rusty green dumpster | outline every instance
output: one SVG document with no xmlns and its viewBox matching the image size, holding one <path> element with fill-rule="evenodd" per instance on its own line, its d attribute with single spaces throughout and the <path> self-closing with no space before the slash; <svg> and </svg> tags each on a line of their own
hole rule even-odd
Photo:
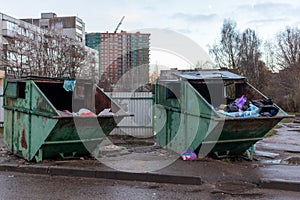
<svg viewBox="0 0 300 200">
<path fill-rule="evenodd" d="M 114 129 L 119 121 L 128 115 L 99 88 L 90 81 L 84 80 L 61 80 L 48 78 L 28 77 L 15 79 L 9 78 L 5 80 L 4 87 L 4 100 L 3 104 L 5 117 L 4 122 L 4 142 L 8 148 L 12 153 L 29 161 L 40 161 L 46 158 L 65 158 L 81 156 L 93 154 L 97 154 L 100 142 Z M 82 108 L 91 112 L 87 115 L 81 115 L 77 113 Z M 75 83 L 73 90 L 69 90 L 65 85 L 66 81 L 69 83 Z M 110 111 L 103 114 L 100 112 L 106 109 Z"/>
<path fill-rule="evenodd" d="M 263 112 L 261 109 L 255 113 L 255 111 L 249 110 L 242 112 L 240 108 L 234 112 L 226 112 L 219 107 L 230 109 L 229 102 L 234 102 L 243 98 L 248 100 L 248 102 L 268 101 L 268 98 L 247 82 L 246 78 L 228 71 L 208 70 L 202 70 L 200 71 L 171 71 L 169 75 L 157 80 L 155 90 L 155 130 L 156 138 L 158 143 L 179 153 L 189 149 L 195 150 L 199 156 L 204 156 L 208 155 L 219 158 L 237 155 L 240 155 L 252 149 L 254 144 L 265 136 L 268 131 L 284 118 L 291 117 L 274 103 L 263 108 L 273 109 L 271 114 Z M 259 108 L 251 104 L 250 108 Z M 250 117 L 245 115 L 251 113 Z"/>
</svg>

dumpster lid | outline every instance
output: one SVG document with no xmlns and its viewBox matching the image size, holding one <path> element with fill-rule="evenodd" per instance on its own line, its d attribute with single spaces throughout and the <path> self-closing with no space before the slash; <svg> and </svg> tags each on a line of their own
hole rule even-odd
<svg viewBox="0 0 300 200">
<path fill-rule="evenodd" d="M 218 79 L 227 80 L 242 80 L 246 78 L 243 76 L 238 75 L 228 71 L 209 70 L 202 70 L 200 71 L 196 71 L 190 72 L 192 71 L 186 72 L 174 72 L 174 75 L 189 80 L 214 80 Z"/>
</svg>

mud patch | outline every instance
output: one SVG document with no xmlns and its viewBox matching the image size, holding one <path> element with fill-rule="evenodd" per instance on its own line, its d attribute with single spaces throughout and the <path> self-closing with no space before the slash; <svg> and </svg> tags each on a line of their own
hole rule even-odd
<svg viewBox="0 0 300 200">
<path fill-rule="evenodd" d="M 224 191 L 228 193 L 242 193 L 246 191 L 248 191 L 257 187 L 255 186 L 257 185 L 245 182 L 221 182 L 216 184 L 216 189 L 219 190 Z"/>
<path fill-rule="evenodd" d="M 255 184 L 250 183 L 246 182 L 221 182 L 223 183 L 218 183 L 215 185 L 215 189 L 210 193 L 216 194 L 220 194 L 225 195 L 225 194 L 233 196 L 244 196 L 261 197 L 262 195 L 263 194 L 259 192 L 255 192 L 255 190 L 257 187 L 257 185 Z"/>
<path fill-rule="evenodd" d="M 130 152 L 141 153 L 145 153 L 154 151 L 160 148 L 160 146 L 155 142 L 153 138 L 145 139 L 141 139 L 128 136 L 126 137 L 111 136 L 110 139 L 114 145 L 124 148 L 125 148 Z"/>
</svg>

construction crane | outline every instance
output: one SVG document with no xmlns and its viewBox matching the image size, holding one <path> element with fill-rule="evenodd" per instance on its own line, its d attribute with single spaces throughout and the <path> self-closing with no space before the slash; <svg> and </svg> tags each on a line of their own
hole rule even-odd
<svg viewBox="0 0 300 200">
<path fill-rule="evenodd" d="M 125 16 L 123 16 L 116 28 L 114 32 L 115 34 L 122 23 L 123 19 L 124 21 Z"/>
</svg>

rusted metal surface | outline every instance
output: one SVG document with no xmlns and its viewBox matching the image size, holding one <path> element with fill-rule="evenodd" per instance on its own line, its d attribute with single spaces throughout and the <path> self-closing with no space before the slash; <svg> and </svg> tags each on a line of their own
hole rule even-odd
<svg viewBox="0 0 300 200">
<path fill-rule="evenodd" d="M 26 139 L 26 130 L 27 129 L 23 128 L 21 140 L 21 144 L 22 148 L 27 149 L 28 147 Z"/>
</svg>

